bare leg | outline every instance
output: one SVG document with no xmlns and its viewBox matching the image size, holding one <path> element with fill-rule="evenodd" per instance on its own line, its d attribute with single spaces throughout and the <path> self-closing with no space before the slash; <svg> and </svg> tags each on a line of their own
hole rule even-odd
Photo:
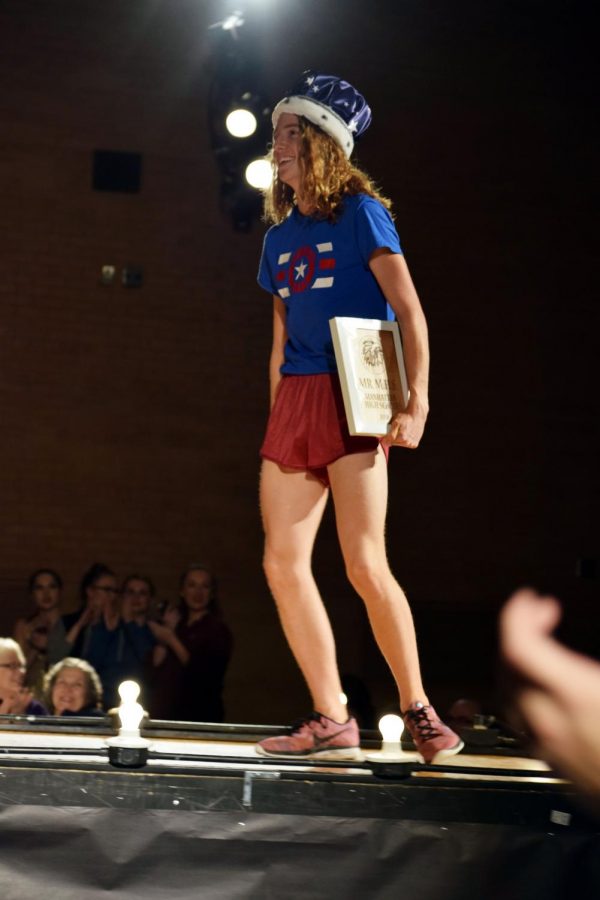
<svg viewBox="0 0 600 900">
<path fill-rule="evenodd" d="M 260 498 L 263 521 L 266 536 L 264 562 L 265 573 L 276 604 L 285 636 L 307 683 L 315 709 L 338 722 L 347 720 L 347 710 L 339 698 L 342 690 L 338 672 L 334 640 L 329 620 L 313 576 L 311 566 L 312 550 L 328 497 L 328 490 L 310 473 L 284 469 L 272 461 L 264 460 L 261 473 Z"/>
<path fill-rule="evenodd" d="M 379 448 L 376 453 L 351 454 L 340 459 L 328 467 L 332 493 L 335 505 L 337 529 L 349 580 L 364 601 L 375 637 L 397 683 L 402 711 L 416 700 L 428 703 L 421 678 L 414 624 L 406 596 L 390 571 L 386 555 L 384 534 L 387 499 L 387 469 L 383 452 Z"/>
</svg>

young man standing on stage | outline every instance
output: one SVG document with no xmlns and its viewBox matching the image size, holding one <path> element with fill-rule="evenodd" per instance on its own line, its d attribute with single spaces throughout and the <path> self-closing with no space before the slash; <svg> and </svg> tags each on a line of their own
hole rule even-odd
<svg viewBox="0 0 600 900">
<path fill-rule="evenodd" d="M 263 740 L 256 749 L 264 755 L 351 759 L 360 757 L 358 726 L 348 715 L 339 678 L 333 634 L 311 570 L 312 548 L 330 491 L 334 502 L 338 535 L 349 580 L 366 605 L 373 632 L 397 683 L 404 720 L 427 763 L 462 750 L 460 738 L 439 720 L 422 685 L 413 619 L 405 594 L 389 569 L 384 538 L 387 495 L 387 456 L 391 445 L 415 449 L 421 440 L 428 412 L 428 348 L 426 323 L 389 211 L 390 204 L 375 188 L 368 176 L 349 162 L 355 140 L 370 124 L 371 112 L 363 97 L 348 83 L 336 77 L 306 72 L 300 84 L 274 108 L 273 181 L 265 201 L 266 215 L 273 224 L 265 238 L 258 282 L 274 296 L 273 340 L 270 364 L 271 412 L 263 445 L 260 497 L 266 538 L 264 567 L 286 637 L 308 685 L 316 712 L 295 725 L 289 735 Z M 401 329 L 410 393 L 407 409 L 395 416 L 384 439 L 350 436 L 346 422 L 328 322 L 334 315 L 390 320 L 395 314 Z"/>
</svg>

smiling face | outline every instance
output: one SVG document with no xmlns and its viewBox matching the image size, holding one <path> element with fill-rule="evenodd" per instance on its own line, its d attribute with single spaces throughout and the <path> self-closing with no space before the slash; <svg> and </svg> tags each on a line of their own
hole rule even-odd
<svg viewBox="0 0 600 900">
<path fill-rule="evenodd" d="M 61 715 L 66 711 L 77 713 L 88 705 L 90 692 L 87 673 L 77 668 L 65 667 L 58 673 L 52 689 L 51 698 L 52 706 L 56 715 Z"/>
<path fill-rule="evenodd" d="M 273 158 L 276 164 L 279 180 L 291 187 L 298 195 L 301 182 L 301 171 L 299 162 L 302 146 L 302 132 L 298 115 L 283 113 L 279 118 L 273 136 Z"/>
<path fill-rule="evenodd" d="M 22 685 L 24 677 L 25 667 L 22 663 L 17 652 L 3 646 L 0 650 L 0 699 L 4 699 L 20 689 Z"/>
<path fill-rule="evenodd" d="M 211 576 L 209 572 L 203 569 L 193 569 L 188 571 L 182 584 L 180 594 L 188 610 L 189 615 L 193 617 L 206 612 L 210 604 L 211 598 Z"/>
</svg>

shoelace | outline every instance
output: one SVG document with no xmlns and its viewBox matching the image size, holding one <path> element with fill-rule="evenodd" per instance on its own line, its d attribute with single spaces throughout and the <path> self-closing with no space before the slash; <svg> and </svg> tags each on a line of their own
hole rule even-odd
<svg viewBox="0 0 600 900">
<path fill-rule="evenodd" d="M 439 733 L 429 718 L 429 706 L 424 706 L 418 709 L 412 709 L 407 712 L 406 716 L 415 726 L 419 733 L 419 736 L 424 740 L 428 740 L 439 735 Z"/>
</svg>

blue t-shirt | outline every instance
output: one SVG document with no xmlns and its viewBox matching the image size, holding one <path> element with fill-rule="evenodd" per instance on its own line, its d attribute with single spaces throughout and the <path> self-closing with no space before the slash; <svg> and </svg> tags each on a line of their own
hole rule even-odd
<svg viewBox="0 0 600 900">
<path fill-rule="evenodd" d="M 343 210 L 338 220 L 334 223 L 303 215 L 295 208 L 284 222 L 270 228 L 265 237 L 258 278 L 261 287 L 282 299 L 286 308 L 287 339 L 284 362 L 281 368 L 282 374 L 316 374 L 337 371 L 329 324 L 330 317 L 341 316 L 394 320 L 394 315 L 369 267 L 369 259 L 376 249 L 386 247 L 394 253 L 402 253 L 398 236 L 390 214 L 380 202 L 362 193 L 345 198 Z"/>
</svg>

